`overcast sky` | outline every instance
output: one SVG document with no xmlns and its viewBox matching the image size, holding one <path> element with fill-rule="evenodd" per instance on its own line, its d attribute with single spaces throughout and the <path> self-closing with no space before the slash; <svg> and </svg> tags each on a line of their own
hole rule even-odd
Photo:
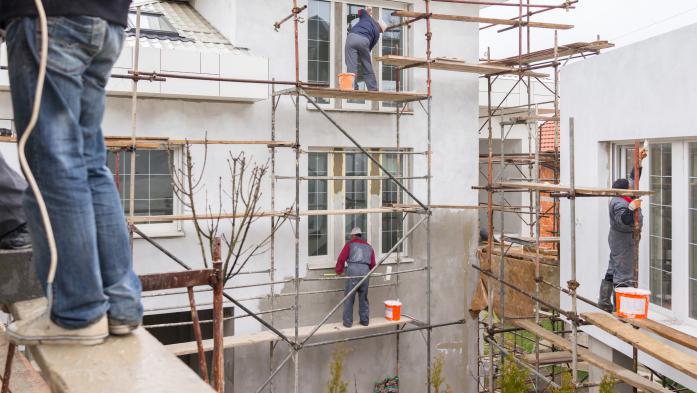
<svg viewBox="0 0 697 393">
<path fill-rule="evenodd" d="M 697 0 L 580 0 L 575 9 L 567 11 L 555 10 L 533 16 L 532 21 L 560 23 L 576 25 L 572 30 L 559 30 L 559 44 L 595 40 L 598 34 L 602 40 L 608 40 L 620 47 L 697 22 Z M 495 32 L 501 27 L 480 30 L 480 57 L 485 54 L 487 46 L 491 47 L 492 58 L 500 58 L 518 54 L 518 29 L 500 33 Z M 532 29 L 531 51 L 554 47 L 553 30 L 543 29 Z M 517 16 L 518 7 L 499 7 L 482 8 L 481 16 L 496 18 L 511 18 Z M 560 4 L 563 0 L 530 0 L 530 4 Z M 519 0 L 509 0 L 514 4 Z"/>
</svg>

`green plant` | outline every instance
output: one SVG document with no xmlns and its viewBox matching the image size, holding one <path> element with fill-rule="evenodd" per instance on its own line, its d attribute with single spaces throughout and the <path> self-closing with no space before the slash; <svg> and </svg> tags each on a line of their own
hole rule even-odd
<svg viewBox="0 0 697 393">
<path fill-rule="evenodd" d="M 348 383 L 342 380 L 343 374 L 343 365 L 346 355 L 348 354 L 348 350 L 342 347 L 339 347 L 333 352 L 330 367 L 330 378 L 327 385 L 328 393 L 348 393 Z"/>
<path fill-rule="evenodd" d="M 431 385 L 434 389 L 434 393 L 453 393 L 450 385 L 446 384 L 445 379 L 443 375 L 443 370 L 445 362 L 444 354 L 439 354 L 434 360 L 432 364 L 430 381 Z M 441 387 L 445 384 L 445 390 L 441 390 Z"/>
<path fill-rule="evenodd" d="M 552 393 L 574 393 L 576 389 L 572 379 L 572 374 L 568 371 L 563 373 L 562 372 L 560 386 L 557 388 L 551 388 L 550 391 Z"/>
<path fill-rule="evenodd" d="M 525 370 L 521 368 L 513 357 L 513 355 L 509 355 L 504 360 L 504 365 L 500 379 L 501 391 L 504 393 L 522 393 L 526 392 L 527 378 L 527 374 Z"/>
<path fill-rule="evenodd" d="M 601 381 L 600 385 L 599 386 L 599 393 L 611 393 L 615 392 L 614 387 L 617 382 L 617 379 L 611 376 L 606 374 Z"/>
</svg>

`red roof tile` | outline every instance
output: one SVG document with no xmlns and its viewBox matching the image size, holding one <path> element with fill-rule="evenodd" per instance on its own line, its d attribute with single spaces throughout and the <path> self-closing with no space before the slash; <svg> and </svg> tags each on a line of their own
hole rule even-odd
<svg viewBox="0 0 697 393">
<path fill-rule="evenodd" d="M 547 121 L 540 126 L 540 152 L 555 152 L 555 130 L 558 126 L 558 122 L 552 121 Z"/>
</svg>

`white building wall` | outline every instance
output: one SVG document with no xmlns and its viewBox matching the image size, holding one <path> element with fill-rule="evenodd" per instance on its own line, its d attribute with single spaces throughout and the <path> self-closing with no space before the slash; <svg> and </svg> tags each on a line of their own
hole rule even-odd
<svg viewBox="0 0 697 393">
<path fill-rule="evenodd" d="M 609 187 L 612 183 L 610 142 L 670 140 L 679 141 L 697 137 L 696 123 L 697 83 L 692 65 L 697 61 L 697 53 L 683 49 L 684 42 L 693 42 L 697 36 L 697 24 L 687 27 L 566 66 L 562 69 L 561 110 L 561 182 L 569 185 L 570 164 L 569 157 L 569 119 L 573 117 L 575 122 L 576 185 L 596 187 Z M 579 294 L 596 300 L 600 281 L 605 274 L 609 253 L 607 238 L 609 223 L 606 198 L 578 198 L 576 202 L 577 280 L 581 283 Z M 685 304 L 688 294 L 685 278 L 688 274 L 687 227 L 677 231 L 673 227 L 673 297 L 676 311 L 670 314 L 653 312 L 651 317 L 670 324 L 693 335 L 697 335 L 694 322 L 687 319 Z M 561 200 L 561 282 L 565 286 L 570 277 L 570 238 L 569 201 Z M 648 288 L 649 225 L 648 199 L 643 197 L 645 218 L 640 249 L 640 287 Z M 673 223 L 687 213 L 686 183 L 673 187 Z M 693 390 L 697 387 L 697 382 L 665 366 L 650 362 L 661 372 Z M 621 348 L 619 341 L 591 327 L 590 332 L 603 341 L 626 353 L 627 348 Z M 647 167 L 640 183 L 640 189 L 647 190 L 649 187 Z M 683 153 L 673 148 L 673 161 L 684 158 Z M 562 305 L 569 307 L 569 298 L 562 295 Z M 686 179 L 685 174 L 673 173 L 674 179 Z M 589 307 L 579 302 L 580 312 L 587 311 Z"/>
</svg>

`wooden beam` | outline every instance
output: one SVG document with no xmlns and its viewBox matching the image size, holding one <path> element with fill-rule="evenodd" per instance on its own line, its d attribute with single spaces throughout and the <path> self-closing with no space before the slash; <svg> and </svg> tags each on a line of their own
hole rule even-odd
<svg viewBox="0 0 697 393">
<path fill-rule="evenodd" d="M 571 191 L 570 187 L 563 185 L 543 183 L 525 182 L 501 182 L 493 185 L 496 188 L 507 190 L 516 190 L 525 191 L 536 190 L 550 192 L 566 193 Z M 653 195 L 652 191 L 631 190 L 623 189 L 602 188 L 584 187 L 576 187 L 575 190 L 577 196 L 635 196 L 644 196 Z"/>
<path fill-rule="evenodd" d="M 437 58 L 430 61 L 431 69 L 438 70 L 471 73 L 482 75 L 511 74 L 542 78 L 548 77 L 548 74 L 530 71 L 520 70 L 518 68 L 509 66 L 500 66 L 476 63 L 476 64 L 467 63 L 459 59 Z M 426 68 L 429 62 L 426 59 L 413 57 L 393 55 L 386 55 L 376 58 L 376 60 L 388 65 L 404 68 Z"/>
<path fill-rule="evenodd" d="M 592 42 L 578 42 L 560 46 L 557 48 L 556 57 L 560 59 L 577 54 L 588 53 L 597 53 L 601 50 L 614 47 L 614 44 L 604 41 L 594 41 Z M 520 58 L 517 56 L 512 56 L 507 58 L 490 61 L 484 64 L 499 65 L 517 65 L 521 62 L 528 65 L 534 63 L 549 60 L 554 60 L 555 56 L 555 52 L 554 48 L 550 48 L 533 52 L 527 54 L 523 54 Z"/>
<path fill-rule="evenodd" d="M 647 392 L 658 393 L 671 393 L 669 389 L 664 388 L 658 384 L 642 377 L 628 369 L 622 367 L 609 360 L 596 355 L 586 348 L 578 347 L 578 355 L 588 363 L 602 369 L 607 373 L 624 382 L 630 385 Z M 572 351 L 572 343 L 565 339 L 543 328 L 530 320 L 512 320 L 513 324 L 526 330 L 538 336 L 567 351 Z"/>
<path fill-rule="evenodd" d="M 622 340 L 671 367 L 684 373 L 693 378 L 697 378 L 697 358 L 689 355 L 684 352 L 642 332 L 606 313 L 586 313 L 581 314 L 582 318 L 605 331 Z"/>
<path fill-rule="evenodd" d="M 571 352 L 567 351 L 557 351 L 555 352 L 541 352 L 539 355 L 539 362 L 540 366 L 552 365 L 557 364 L 572 363 L 572 356 Z M 523 360 L 532 365 L 536 365 L 537 363 L 536 355 L 534 353 L 528 354 L 523 357 Z"/>
<path fill-rule="evenodd" d="M 326 324 L 321 327 L 312 337 L 320 337 L 334 334 L 349 333 L 363 333 L 370 330 L 374 330 L 414 322 L 409 318 L 402 316 L 401 320 L 397 321 L 391 321 L 384 318 L 371 318 L 367 327 L 356 323 L 350 328 L 345 328 L 341 322 Z M 281 339 L 277 335 L 269 331 L 263 331 L 256 334 L 236 336 L 229 336 L 224 338 L 224 348 L 235 348 L 245 346 L 279 341 Z M 168 345 L 165 347 L 173 354 L 177 356 L 192 354 L 197 352 L 196 342 L 187 342 Z M 299 338 L 307 337 L 315 326 L 304 326 L 299 328 Z M 213 347 L 213 340 L 203 340 L 203 346 L 205 351 L 212 351 Z M 294 329 L 290 328 L 281 330 L 283 334 L 290 336 L 294 335 Z"/>
<path fill-rule="evenodd" d="M 674 342 L 692 350 L 697 351 L 697 338 L 661 323 L 650 319 L 624 319 L 622 320 L 636 327 L 649 330 L 654 333 L 673 342 Z"/>
<path fill-rule="evenodd" d="M 323 88 L 303 87 L 302 90 L 309 96 L 317 98 L 331 98 L 373 101 L 396 102 L 407 102 L 423 100 L 429 97 L 428 95 L 414 92 L 399 92 L 377 91 L 353 90 L 344 90 L 332 88 Z M 293 88 L 276 92 L 276 95 L 296 95 L 297 89 Z"/>
<path fill-rule="evenodd" d="M 136 137 L 136 148 L 143 149 L 163 149 L 172 146 L 179 146 L 188 144 L 193 145 L 265 145 L 271 147 L 293 147 L 296 143 L 292 141 L 251 140 L 224 140 L 190 139 L 171 139 L 164 137 Z M 115 149 L 132 147 L 132 142 L 130 137 L 113 136 L 105 136 L 105 144 L 107 148 Z M 0 137 L 0 143 L 15 143 L 18 141 L 13 137 Z"/>
<path fill-rule="evenodd" d="M 494 24 L 497 25 L 503 25 L 518 26 L 522 24 L 516 20 L 500 19 L 492 18 L 469 16 L 456 15 L 438 14 L 431 14 L 430 19 L 453 21 Z M 574 25 L 551 23 L 527 21 L 523 21 L 522 25 L 537 28 L 542 28 L 560 30 L 565 30 L 572 29 Z M 427 14 L 417 12 L 405 11 L 396 11 L 391 14 L 400 17 L 417 18 L 417 17 L 426 18 Z"/>
</svg>

